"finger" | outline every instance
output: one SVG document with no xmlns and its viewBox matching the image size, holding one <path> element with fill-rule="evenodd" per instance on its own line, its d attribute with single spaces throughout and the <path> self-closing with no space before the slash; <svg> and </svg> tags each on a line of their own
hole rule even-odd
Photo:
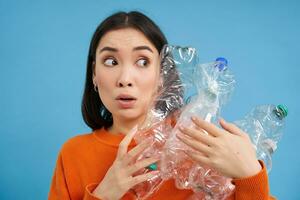
<svg viewBox="0 0 300 200">
<path fill-rule="evenodd" d="M 195 125 L 207 132 L 211 135 L 216 137 L 221 135 L 223 134 L 223 130 L 219 128 L 213 124 L 202 119 L 198 117 L 192 117 L 192 120 Z"/>
<path fill-rule="evenodd" d="M 200 142 L 194 141 L 190 139 L 185 136 L 178 134 L 177 137 L 184 143 L 190 147 L 205 154 L 210 155 L 211 153 L 211 148 L 208 146 Z"/>
<path fill-rule="evenodd" d="M 151 171 L 151 172 L 144 174 L 133 177 L 129 182 L 129 184 L 130 188 L 134 187 L 136 185 L 149 179 L 151 179 L 155 177 L 159 176 L 160 171 L 159 173 L 159 171 Z"/>
<path fill-rule="evenodd" d="M 137 130 L 137 125 L 133 128 L 129 131 L 129 132 L 123 139 L 120 143 L 119 145 L 118 154 L 117 156 L 122 158 L 123 157 L 124 157 L 128 150 L 128 146 L 133 138 Z"/>
<path fill-rule="evenodd" d="M 210 160 L 207 156 L 199 154 L 194 154 L 196 153 L 189 150 L 186 151 L 184 151 L 187 155 L 193 159 L 193 160 L 205 165 L 209 165 L 210 161 Z"/>
<path fill-rule="evenodd" d="M 148 147 L 149 147 L 149 140 L 146 140 L 136 146 L 127 153 L 124 157 L 123 164 L 126 165 L 130 163 L 141 153 Z"/>
<path fill-rule="evenodd" d="M 183 133 L 198 141 L 200 141 L 205 144 L 211 146 L 214 144 L 214 137 L 211 136 L 204 133 L 200 130 L 196 130 L 192 128 L 185 127 L 179 126 L 179 130 Z"/>
<path fill-rule="evenodd" d="M 212 117 L 212 116 L 209 112 L 203 120 L 207 122 L 210 122 Z M 204 132 L 206 134 L 208 134 L 206 131 L 200 128 L 198 128 L 200 127 L 196 125 L 195 127 L 199 130 L 203 130 L 201 131 Z"/>
<path fill-rule="evenodd" d="M 145 159 L 144 159 L 140 161 L 137 162 L 129 167 L 128 172 L 131 175 L 143 168 L 147 167 L 152 164 L 157 162 L 160 159 L 158 158 L 147 158 Z"/>
<path fill-rule="evenodd" d="M 233 123 L 229 123 L 225 121 L 225 120 L 221 118 L 219 121 L 220 124 L 222 128 L 231 133 L 237 135 L 244 136 L 245 133 L 235 125 Z"/>
</svg>

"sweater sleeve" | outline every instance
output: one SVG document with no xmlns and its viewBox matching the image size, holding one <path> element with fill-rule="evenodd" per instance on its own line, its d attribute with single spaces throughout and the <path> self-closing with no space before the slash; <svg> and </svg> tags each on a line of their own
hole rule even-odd
<svg viewBox="0 0 300 200">
<path fill-rule="evenodd" d="M 60 153 L 57 160 L 55 169 L 50 188 L 49 194 L 48 196 L 48 200 L 72 200 L 71 196 L 70 191 L 68 187 L 65 174 L 65 170 L 63 164 L 62 157 L 61 153 Z M 93 190 L 97 187 L 98 183 L 92 183 L 88 185 L 84 188 L 84 192 L 82 200 L 102 200 L 92 194 Z M 122 200 L 132 200 L 136 199 L 135 195 L 130 192 L 127 192 L 122 198 Z"/>
<path fill-rule="evenodd" d="M 98 186 L 98 183 L 92 183 L 88 185 L 87 186 L 85 189 L 85 194 L 83 200 L 100 200 L 99 198 L 95 197 L 92 193 L 94 189 Z M 133 193 L 129 192 L 127 192 L 122 198 L 122 200 L 135 200 L 136 198 L 136 197 Z"/>
<path fill-rule="evenodd" d="M 100 198 L 98 198 L 92 194 L 92 193 L 96 187 L 97 187 L 98 183 L 92 183 L 86 186 L 83 200 L 100 200 Z"/>
<path fill-rule="evenodd" d="M 230 197 L 228 200 L 253 200 L 251 199 L 260 200 L 275 200 L 275 198 L 271 196 L 270 195 L 268 182 L 268 178 L 267 174 L 266 167 L 262 161 L 259 161 L 262 167 L 262 170 L 257 174 L 249 177 L 238 179 L 233 179 L 232 183 L 236 186 L 235 191 Z"/>
<path fill-rule="evenodd" d="M 62 163 L 62 158 L 61 154 L 59 154 L 56 165 L 54 173 L 52 180 L 48 197 L 48 200 L 60 200 L 64 199 L 65 200 L 69 200 L 71 199 L 70 196 L 66 180 L 65 175 L 64 169 Z"/>
<path fill-rule="evenodd" d="M 64 168 L 62 160 L 62 156 L 60 152 L 58 158 L 55 169 L 51 184 L 50 189 L 48 200 L 71 200 L 70 193 L 66 180 Z M 84 195 L 83 200 L 102 200 L 93 196 L 93 195 L 91 191 L 96 188 L 97 184 L 91 184 L 86 186 Z"/>
</svg>

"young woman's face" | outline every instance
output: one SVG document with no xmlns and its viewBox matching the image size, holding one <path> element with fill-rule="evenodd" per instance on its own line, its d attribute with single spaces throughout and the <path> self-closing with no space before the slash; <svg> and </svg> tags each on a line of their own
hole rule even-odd
<svg viewBox="0 0 300 200">
<path fill-rule="evenodd" d="M 132 28 L 126 28 L 107 32 L 101 39 L 96 52 L 96 56 L 95 69 L 93 78 L 94 84 L 97 84 L 100 97 L 104 105 L 112 114 L 114 119 L 127 120 L 143 120 L 150 104 L 158 88 L 160 67 L 159 63 L 159 53 L 153 44 L 146 38 L 142 32 Z"/>
</svg>

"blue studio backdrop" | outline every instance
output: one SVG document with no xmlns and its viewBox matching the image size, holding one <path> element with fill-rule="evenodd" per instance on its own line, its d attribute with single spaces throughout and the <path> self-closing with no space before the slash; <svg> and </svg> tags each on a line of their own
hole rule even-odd
<svg viewBox="0 0 300 200">
<path fill-rule="evenodd" d="M 241 118 L 253 107 L 260 104 L 286 104 L 290 110 L 283 137 L 273 157 L 273 168 L 269 176 L 271 193 L 279 199 L 300 199 L 300 195 L 297 191 L 300 184 L 300 161 L 297 148 L 300 144 L 300 138 L 297 127 L 300 110 L 297 104 L 300 102 L 298 77 L 300 73 L 299 61 L 300 43 L 300 22 L 299 1 L 190 1 L 119 0 L 113 1 L 90 0 L 86 1 L 34 1 L 0 0 L 0 103 L 1 107 L 0 116 L 0 200 L 38 200 L 47 198 L 56 160 L 61 146 L 68 138 L 91 131 L 82 120 L 80 108 L 86 70 L 86 63 L 89 43 L 96 26 L 106 17 L 114 12 L 122 10 L 126 11 L 137 10 L 143 12 L 155 21 L 166 35 L 170 44 L 195 46 L 198 50 L 201 63 L 212 61 L 217 57 L 222 56 L 228 58 L 230 66 L 236 77 L 237 85 L 231 100 L 223 110 L 223 117 L 230 121 Z"/>
</svg>

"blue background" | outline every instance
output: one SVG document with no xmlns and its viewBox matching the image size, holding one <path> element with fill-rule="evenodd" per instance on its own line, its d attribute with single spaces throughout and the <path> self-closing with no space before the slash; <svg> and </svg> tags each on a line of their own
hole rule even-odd
<svg viewBox="0 0 300 200">
<path fill-rule="evenodd" d="M 91 132 L 82 120 L 80 108 L 85 76 L 88 47 L 92 35 L 97 25 L 106 17 L 116 11 L 123 10 L 128 11 L 135 9 L 143 12 L 155 21 L 166 35 L 170 44 L 189 45 L 198 48 L 201 63 L 211 61 L 218 56 L 227 57 L 236 76 L 237 84 L 235 92 L 230 102 L 223 110 L 223 115 L 228 121 L 242 118 L 254 105 L 271 103 L 275 104 L 284 103 L 289 107 L 289 114 L 284 135 L 273 158 L 274 166 L 269 176 L 271 193 L 280 199 L 299 199 L 300 195 L 297 191 L 300 184 L 299 159 L 298 151 L 300 135 L 297 126 L 300 100 L 297 79 L 300 73 L 299 61 L 300 43 L 300 22 L 299 1 L 148 1 L 102 1 L 98 0 L 84 1 L 6 1 L 0 0 L 0 103 L 1 107 L 0 116 L 0 199 L 46 199 L 49 189 L 57 156 L 62 144 L 69 138 L 79 134 Z"/>
</svg>

